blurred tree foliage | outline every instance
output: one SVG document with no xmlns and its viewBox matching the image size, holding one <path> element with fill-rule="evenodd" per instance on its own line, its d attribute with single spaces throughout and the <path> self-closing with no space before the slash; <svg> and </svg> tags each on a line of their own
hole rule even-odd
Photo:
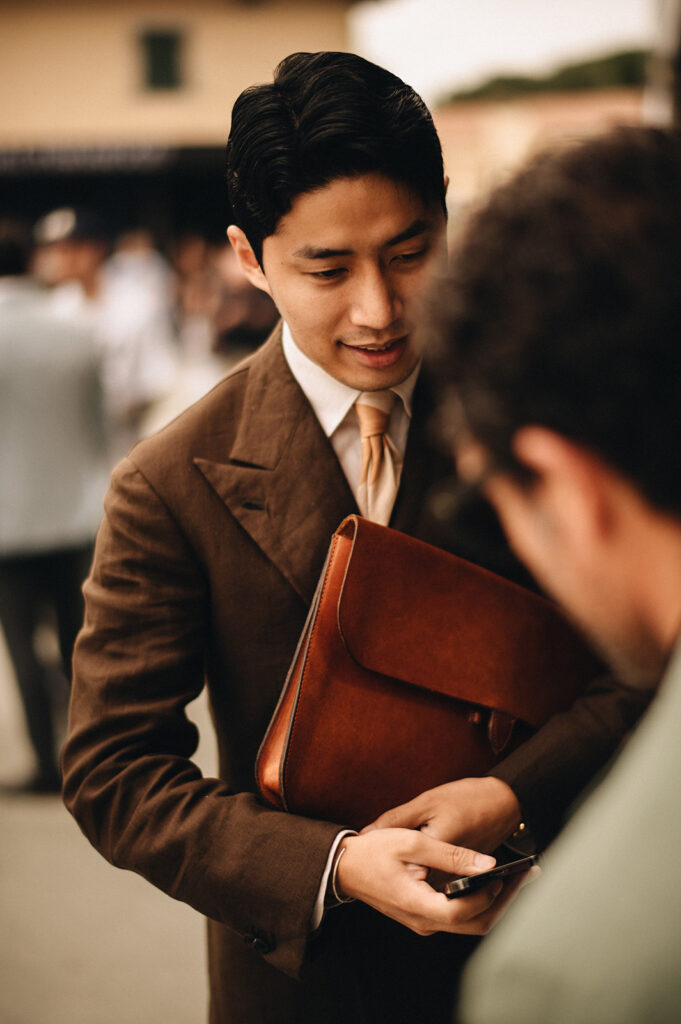
<svg viewBox="0 0 681 1024">
<path fill-rule="evenodd" d="M 646 80 L 646 71 L 649 54 L 647 50 L 628 50 L 581 62 L 567 65 L 546 76 L 534 77 L 511 75 L 495 76 L 475 88 L 458 91 L 448 96 L 444 102 L 468 99 L 504 99 L 530 94 L 582 90 L 592 90 L 628 86 L 643 86 Z"/>
</svg>

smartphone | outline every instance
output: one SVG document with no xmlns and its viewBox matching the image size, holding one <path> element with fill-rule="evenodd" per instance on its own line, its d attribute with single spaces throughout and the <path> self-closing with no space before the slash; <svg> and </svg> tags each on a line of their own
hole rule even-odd
<svg viewBox="0 0 681 1024">
<path fill-rule="evenodd" d="M 526 871 L 539 862 L 536 854 L 496 866 L 492 869 L 475 875 L 462 877 L 447 883 L 444 890 L 446 896 L 450 899 L 461 897 L 475 892 L 489 882 L 497 878 L 505 878 Z"/>
</svg>

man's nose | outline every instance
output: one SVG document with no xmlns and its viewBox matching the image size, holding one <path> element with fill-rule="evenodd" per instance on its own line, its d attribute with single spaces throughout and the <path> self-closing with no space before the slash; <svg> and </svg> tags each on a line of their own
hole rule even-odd
<svg viewBox="0 0 681 1024">
<path fill-rule="evenodd" d="M 356 289 L 352 297 L 351 320 L 355 326 L 368 328 L 372 330 L 384 330 L 402 315 L 403 307 L 401 298 L 397 293 L 387 273 L 380 268 L 373 268 L 364 272 L 356 283 Z"/>
</svg>

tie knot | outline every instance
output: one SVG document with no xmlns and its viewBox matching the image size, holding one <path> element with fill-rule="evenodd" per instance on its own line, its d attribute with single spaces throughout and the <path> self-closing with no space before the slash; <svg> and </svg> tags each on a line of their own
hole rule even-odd
<svg viewBox="0 0 681 1024">
<path fill-rule="evenodd" d="M 360 394 L 355 404 L 360 428 L 360 435 L 362 439 L 385 434 L 388 426 L 391 412 L 396 396 L 392 391 L 379 391 Z"/>
</svg>

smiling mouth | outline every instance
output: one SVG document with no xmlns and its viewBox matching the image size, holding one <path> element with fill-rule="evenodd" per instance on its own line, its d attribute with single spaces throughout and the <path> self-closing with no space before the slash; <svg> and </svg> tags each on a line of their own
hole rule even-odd
<svg viewBox="0 0 681 1024">
<path fill-rule="evenodd" d="M 376 352 L 388 352 L 406 339 L 404 335 L 392 339 L 382 344 L 354 345 L 343 343 L 353 350 L 373 353 Z"/>
<path fill-rule="evenodd" d="M 397 336 L 381 343 L 373 342 L 364 345 L 340 342 L 349 352 L 349 358 L 356 364 L 369 370 L 378 371 L 385 371 L 399 363 L 403 358 L 408 346 L 408 334 Z"/>
</svg>

